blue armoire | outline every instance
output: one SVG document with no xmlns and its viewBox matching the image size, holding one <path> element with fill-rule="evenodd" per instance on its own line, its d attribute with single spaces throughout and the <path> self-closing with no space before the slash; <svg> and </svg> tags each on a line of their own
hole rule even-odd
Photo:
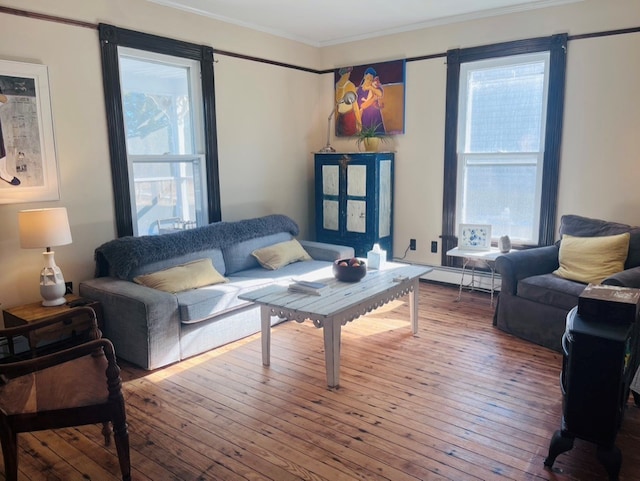
<svg viewBox="0 0 640 481">
<path fill-rule="evenodd" d="M 315 153 L 315 218 L 316 235 L 317 241 L 352 246 L 355 250 L 356 256 L 364 257 L 376 242 L 387 252 L 387 258 L 391 260 L 393 249 L 393 214 L 394 152 L 334 152 L 334 153 Z"/>
</svg>

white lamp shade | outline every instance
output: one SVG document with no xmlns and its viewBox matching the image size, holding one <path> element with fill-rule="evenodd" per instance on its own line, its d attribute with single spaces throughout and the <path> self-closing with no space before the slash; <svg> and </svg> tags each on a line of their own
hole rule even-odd
<svg viewBox="0 0 640 481">
<path fill-rule="evenodd" d="M 57 208 L 51 208 L 24 210 L 18 213 L 20 244 L 22 248 L 40 248 L 70 244 L 72 240 L 66 208 L 61 207 Z"/>
</svg>

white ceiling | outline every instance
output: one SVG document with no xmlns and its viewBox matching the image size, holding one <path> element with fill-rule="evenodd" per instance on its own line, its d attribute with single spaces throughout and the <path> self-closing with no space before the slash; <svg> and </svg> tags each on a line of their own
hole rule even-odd
<svg viewBox="0 0 640 481">
<path fill-rule="evenodd" d="M 147 0 L 154 3 L 187 11 L 319 47 L 444 24 L 575 2 L 583 0 Z"/>
</svg>

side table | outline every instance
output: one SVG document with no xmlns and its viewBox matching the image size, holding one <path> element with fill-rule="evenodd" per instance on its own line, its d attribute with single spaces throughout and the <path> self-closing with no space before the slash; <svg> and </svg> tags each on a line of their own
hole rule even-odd
<svg viewBox="0 0 640 481">
<path fill-rule="evenodd" d="M 471 281 L 469 285 L 470 289 L 479 291 L 490 292 L 491 297 L 490 302 L 492 307 L 495 290 L 495 262 L 497 257 L 504 254 L 498 248 L 492 248 L 489 250 L 477 250 L 461 249 L 456 247 L 446 252 L 446 256 L 459 257 L 463 259 L 463 263 L 457 301 L 461 299 L 462 290 L 464 286 L 464 276 L 468 266 L 471 262 Z M 491 285 L 490 289 L 483 288 L 476 285 L 475 273 L 476 263 L 479 263 L 490 270 L 491 274 Z"/>
<path fill-rule="evenodd" d="M 6 328 L 21 326 L 33 322 L 39 321 L 67 311 L 73 308 L 67 305 L 72 302 L 84 299 L 72 294 L 64 296 L 68 303 L 58 306 L 44 307 L 40 301 L 10 308 L 3 310 L 4 324 Z M 103 323 L 102 308 L 101 304 L 97 301 L 86 299 L 87 303 L 84 305 L 92 308 L 95 312 L 99 329 L 103 330 Z M 15 347 L 12 339 L 8 344 L 10 355 L 15 355 Z M 28 339 L 30 349 L 34 350 L 33 339 Z"/>
</svg>

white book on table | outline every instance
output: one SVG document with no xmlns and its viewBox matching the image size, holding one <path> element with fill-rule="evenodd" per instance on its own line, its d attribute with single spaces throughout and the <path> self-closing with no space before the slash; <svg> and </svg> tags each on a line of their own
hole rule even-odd
<svg viewBox="0 0 640 481">
<path fill-rule="evenodd" d="M 288 290 L 291 292 L 302 293 L 314 295 L 320 295 L 328 289 L 328 285 L 322 282 L 310 281 L 297 280 L 288 286 Z"/>
</svg>

